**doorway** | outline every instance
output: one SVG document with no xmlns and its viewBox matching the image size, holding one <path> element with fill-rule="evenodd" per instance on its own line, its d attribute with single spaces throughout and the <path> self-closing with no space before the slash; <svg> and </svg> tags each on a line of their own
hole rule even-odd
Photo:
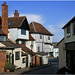
<svg viewBox="0 0 75 75">
<path fill-rule="evenodd" d="M 66 65 L 73 73 L 75 70 L 75 51 L 73 50 L 67 50 L 66 53 Z"/>
</svg>

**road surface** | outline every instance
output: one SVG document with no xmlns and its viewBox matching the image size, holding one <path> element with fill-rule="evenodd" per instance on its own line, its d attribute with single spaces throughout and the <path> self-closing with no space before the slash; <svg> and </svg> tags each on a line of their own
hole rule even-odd
<svg viewBox="0 0 75 75">
<path fill-rule="evenodd" d="M 58 58 L 52 58 L 51 60 L 50 58 L 48 62 L 52 64 L 51 66 L 47 67 L 37 70 L 32 71 L 27 73 L 28 74 L 56 74 L 56 73 L 58 70 Z"/>
</svg>

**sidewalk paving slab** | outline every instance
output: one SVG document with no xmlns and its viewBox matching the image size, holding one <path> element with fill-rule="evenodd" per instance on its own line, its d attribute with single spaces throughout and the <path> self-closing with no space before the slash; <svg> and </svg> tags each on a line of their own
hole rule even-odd
<svg viewBox="0 0 75 75">
<path fill-rule="evenodd" d="M 31 67 L 33 68 L 29 67 L 16 70 L 14 71 L 16 72 L 4 72 L 0 73 L 1 75 L 4 74 L 13 74 L 11 75 L 15 74 L 19 74 L 17 75 L 22 74 L 27 74 L 29 72 L 40 69 L 51 66 L 51 64 L 47 64 L 39 66 L 35 67 Z"/>
</svg>

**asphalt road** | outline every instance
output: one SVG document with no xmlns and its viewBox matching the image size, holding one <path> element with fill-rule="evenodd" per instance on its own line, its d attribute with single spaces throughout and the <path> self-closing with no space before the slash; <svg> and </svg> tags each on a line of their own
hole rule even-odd
<svg viewBox="0 0 75 75">
<path fill-rule="evenodd" d="M 52 64 L 51 66 L 37 70 L 35 70 L 31 72 L 27 73 L 28 74 L 56 74 L 56 73 L 58 70 L 58 58 L 52 58 L 51 60 L 50 58 L 48 62 Z"/>
</svg>

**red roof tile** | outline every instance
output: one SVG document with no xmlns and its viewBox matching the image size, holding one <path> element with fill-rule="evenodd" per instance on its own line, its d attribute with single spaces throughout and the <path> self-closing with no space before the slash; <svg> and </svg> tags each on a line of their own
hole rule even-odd
<svg viewBox="0 0 75 75">
<path fill-rule="evenodd" d="M 9 40 L 7 41 L 0 42 L 1 43 L 5 45 L 7 47 L 0 47 L 1 48 L 2 48 L 9 49 L 7 48 L 13 49 L 11 48 L 15 49 L 13 48 L 19 48 L 21 47 L 17 44 L 12 42 L 12 41 Z"/>
<path fill-rule="evenodd" d="M 29 30 L 29 26 L 26 16 L 21 16 L 19 17 L 8 17 L 8 28 L 20 28 L 21 27 L 23 29 Z M 0 30 L 1 28 L 2 24 L 1 20 L 2 22 L 2 17 L 0 17 Z"/>
<path fill-rule="evenodd" d="M 19 44 L 19 46 L 21 46 L 23 50 L 24 51 L 28 53 L 29 54 L 31 54 L 31 50 L 24 45 L 23 44 Z M 32 51 L 33 56 L 34 54 L 36 53 Z"/>
<path fill-rule="evenodd" d="M 35 40 L 31 35 L 30 33 L 29 36 L 29 40 L 31 41 L 35 41 Z"/>
<path fill-rule="evenodd" d="M 32 23 L 30 23 L 30 33 L 40 33 L 40 34 L 47 34 L 47 35 L 50 35 L 53 36 L 53 34 L 51 33 L 42 25 L 40 23 L 37 23 L 37 22 L 33 22 L 33 24 Z M 34 25 L 33 25 L 34 24 Z"/>
<path fill-rule="evenodd" d="M 21 17 L 9 17 L 8 19 L 8 23 L 13 22 L 12 25 L 9 26 L 9 28 L 16 28 L 20 27 L 25 18 L 25 16 Z"/>
</svg>

